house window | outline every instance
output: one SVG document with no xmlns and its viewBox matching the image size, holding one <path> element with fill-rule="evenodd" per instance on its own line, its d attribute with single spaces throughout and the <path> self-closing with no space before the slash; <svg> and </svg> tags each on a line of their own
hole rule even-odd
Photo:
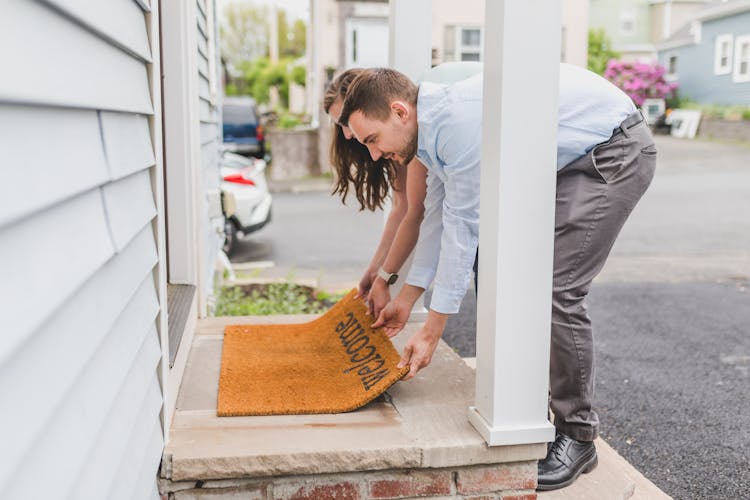
<svg viewBox="0 0 750 500">
<path fill-rule="evenodd" d="M 457 60 L 464 61 L 480 61 L 482 48 L 481 43 L 481 28 L 475 28 L 459 27 L 457 31 L 458 40 L 457 38 Z"/>
<path fill-rule="evenodd" d="M 722 75 L 731 73 L 732 61 L 732 55 L 733 37 L 730 33 L 729 34 L 721 35 L 716 38 L 715 47 L 714 70 L 714 74 L 718 75 Z"/>
<path fill-rule="evenodd" d="M 750 35 L 745 35 L 736 38 L 734 50 L 734 65 L 733 82 L 745 82 L 750 81 Z"/>
<path fill-rule="evenodd" d="M 677 78 L 677 72 L 678 58 L 675 54 L 668 57 L 667 64 L 667 72 L 666 76 L 672 80 Z"/>
<path fill-rule="evenodd" d="M 459 26 L 450 25 L 445 27 L 443 41 L 443 57 L 441 62 L 454 61 L 482 61 L 482 46 L 483 36 L 481 27 Z"/>
<path fill-rule="evenodd" d="M 636 15 L 634 11 L 622 11 L 620 14 L 620 31 L 621 35 L 627 36 L 631 36 L 635 34 L 636 20 Z"/>
</svg>

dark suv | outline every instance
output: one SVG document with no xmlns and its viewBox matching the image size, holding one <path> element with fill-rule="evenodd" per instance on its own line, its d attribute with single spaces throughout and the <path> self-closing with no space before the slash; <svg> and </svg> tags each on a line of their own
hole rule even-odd
<svg viewBox="0 0 750 500">
<path fill-rule="evenodd" d="M 265 147 L 264 130 L 259 120 L 259 116 L 255 102 L 251 97 L 226 97 L 223 104 L 223 140 L 226 150 L 249 156 L 263 158 L 265 154 Z"/>
</svg>

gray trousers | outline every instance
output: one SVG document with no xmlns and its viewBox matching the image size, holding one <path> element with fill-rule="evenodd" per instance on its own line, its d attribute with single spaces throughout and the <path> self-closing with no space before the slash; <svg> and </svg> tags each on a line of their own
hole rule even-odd
<svg viewBox="0 0 750 500">
<path fill-rule="evenodd" d="M 557 174 L 551 340 L 550 379 L 550 407 L 554 416 L 555 428 L 576 440 L 591 441 L 598 436 L 598 416 L 592 407 L 594 392 L 594 352 L 591 322 L 587 312 L 586 299 L 592 280 L 602 269 L 616 238 L 629 215 L 651 182 L 655 171 L 656 151 L 650 131 L 644 120 L 635 124 L 640 118 L 640 114 L 634 114 L 624 121 L 609 140 L 596 146 L 586 155 L 563 167 Z"/>
</svg>

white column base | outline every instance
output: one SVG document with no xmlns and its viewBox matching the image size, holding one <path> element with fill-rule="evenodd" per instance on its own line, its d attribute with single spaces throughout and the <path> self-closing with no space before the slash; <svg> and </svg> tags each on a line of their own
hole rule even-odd
<svg viewBox="0 0 750 500">
<path fill-rule="evenodd" d="M 469 407 L 468 416 L 470 422 L 485 440 L 489 446 L 511 445 L 550 442 L 554 440 L 555 434 L 555 428 L 550 422 L 546 420 L 525 425 L 511 427 L 507 426 L 501 427 L 492 427 L 482 415 L 477 411 L 476 407 Z"/>
</svg>

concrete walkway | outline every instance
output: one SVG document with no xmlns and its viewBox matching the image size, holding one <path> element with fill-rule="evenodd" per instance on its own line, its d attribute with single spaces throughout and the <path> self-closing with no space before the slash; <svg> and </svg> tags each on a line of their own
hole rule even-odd
<svg viewBox="0 0 750 500">
<path fill-rule="evenodd" d="M 268 180 L 269 191 L 273 193 L 293 193 L 316 192 L 331 192 L 333 188 L 333 178 L 325 176 L 317 176 L 315 177 L 309 177 L 301 179 L 277 180 Z"/>
<path fill-rule="evenodd" d="M 597 439 L 595 443 L 598 455 L 598 465 L 591 473 L 581 475 L 574 484 L 566 488 L 545 492 L 538 492 L 537 496 L 538 500 L 624 500 L 628 499 L 641 500 L 656 500 L 672 498 L 661 490 L 632 466 L 602 439 Z M 463 358 L 471 368 L 475 369 L 476 358 Z"/>
</svg>

